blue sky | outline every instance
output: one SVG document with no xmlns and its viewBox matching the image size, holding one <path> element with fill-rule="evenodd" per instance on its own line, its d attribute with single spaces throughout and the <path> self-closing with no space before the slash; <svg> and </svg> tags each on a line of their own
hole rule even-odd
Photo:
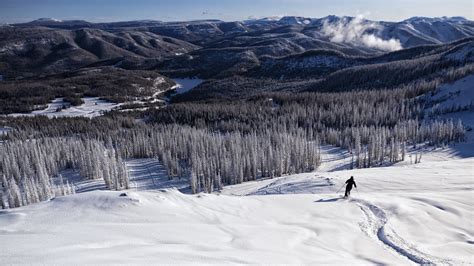
<svg viewBox="0 0 474 266">
<path fill-rule="evenodd" d="M 50 17 L 60 19 L 82 19 L 95 22 L 152 19 L 169 21 L 216 18 L 228 21 L 235 20 L 241 20 L 256 17 L 294 15 L 312 17 L 323 17 L 327 15 L 353 15 L 364 14 L 366 18 L 376 20 L 398 21 L 414 16 L 463 16 L 469 19 L 474 20 L 473 0 L 79 0 L 0 0 L 0 21 L 9 23 L 29 21 L 42 17 Z"/>
</svg>

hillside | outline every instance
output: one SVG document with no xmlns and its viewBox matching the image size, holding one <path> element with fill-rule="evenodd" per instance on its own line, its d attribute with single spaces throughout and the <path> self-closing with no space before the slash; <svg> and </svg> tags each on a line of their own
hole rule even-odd
<svg viewBox="0 0 474 266">
<path fill-rule="evenodd" d="M 58 97 L 63 98 L 72 105 L 78 105 L 82 103 L 80 98 L 89 97 L 100 97 L 116 103 L 121 103 L 142 100 L 151 100 L 159 98 L 163 99 L 163 94 L 168 91 L 173 89 L 176 83 L 154 71 L 134 70 L 125 70 L 120 68 L 110 67 L 91 67 L 89 68 L 82 68 L 76 71 L 19 80 L 12 80 L 0 82 L 0 114 L 20 113 L 24 113 L 42 109 L 49 103 Z"/>
<path fill-rule="evenodd" d="M 6 256 L 2 260 L 6 264 L 43 262 L 49 264 L 90 263 L 110 264 L 123 263 L 139 264 L 146 263 L 202 263 L 211 261 L 217 263 L 269 263 L 310 264 L 327 262 L 373 264 L 408 264 L 413 263 L 460 264 L 472 262 L 472 220 L 468 218 L 474 211 L 471 202 L 472 178 L 466 169 L 472 169 L 473 158 L 460 159 L 444 157 L 443 161 L 430 161 L 428 152 L 420 164 L 395 166 L 384 168 L 330 172 L 318 172 L 247 183 L 226 188 L 222 193 L 189 195 L 160 182 L 167 179 L 158 168 L 150 167 L 158 186 L 134 186 L 127 192 L 93 191 L 54 199 L 50 201 L 8 211 L 0 211 L 0 234 L 3 240 L 0 246 Z M 343 200 L 336 192 L 350 175 L 356 176 L 358 189 L 350 200 Z M 151 176 L 136 175 L 142 182 Z M 48 252 L 44 252 L 44 245 L 48 245 Z M 430 228 L 437 228 L 435 235 Z M 29 250 L 26 257 L 23 248 Z"/>
<path fill-rule="evenodd" d="M 84 21 L 64 21 L 44 18 L 27 23 L 7 25 L 0 27 L 0 72 L 6 79 L 26 77 L 39 74 L 48 74 L 71 70 L 94 64 L 119 66 L 126 69 L 154 69 L 175 75 L 209 77 L 228 76 L 250 72 L 253 67 L 266 66 L 270 61 L 265 57 L 290 57 L 310 51 L 330 51 L 351 56 L 372 56 L 403 49 L 424 45 L 439 45 L 474 36 L 474 25 L 472 21 L 460 18 L 414 18 L 395 23 L 370 21 L 359 17 L 342 17 L 330 16 L 321 18 L 284 17 L 278 20 L 254 20 L 227 22 L 216 20 L 173 22 L 149 21 L 139 21 L 104 23 L 92 23 Z M 338 68 L 355 64 L 337 61 L 328 68 Z M 326 57 L 323 61 L 330 63 L 334 61 Z M 310 59 L 310 63 L 322 61 Z"/>
<path fill-rule="evenodd" d="M 198 48 L 195 45 L 169 37 L 157 35 L 153 33 L 127 29 L 112 32 L 91 28 L 83 28 L 74 30 L 52 29 L 35 25 L 30 27 L 0 27 L 0 72 L 6 77 L 15 78 L 33 76 L 39 74 L 53 74 L 69 70 L 74 70 L 91 64 L 109 60 L 106 64 L 118 65 L 128 61 L 139 64 L 149 58 L 156 60 L 165 57 L 188 52 Z"/>
</svg>

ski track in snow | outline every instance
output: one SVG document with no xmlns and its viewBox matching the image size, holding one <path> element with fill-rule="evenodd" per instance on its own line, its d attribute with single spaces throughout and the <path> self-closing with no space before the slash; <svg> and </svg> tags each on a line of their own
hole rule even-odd
<svg viewBox="0 0 474 266">
<path fill-rule="evenodd" d="M 423 265 L 454 265 L 452 262 L 446 259 L 442 259 L 429 255 L 418 250 L 417 248 L 410 244 L 401 237 L 392 229 L 386 226 L 388 219 L 386 213 L 379 207 L 367 201 L 360 199 L 350 199 L 350 201 L 356 203 L 364 214 L 367 220 L 366 222 L 360 225 L 362 230 L 371 237 L 375 238 L 383 244 L 400 255 L 405 257 L 412 262 Z"/>
<path fill-rule="evenodd" d="M 259 195 L 284 194 L 317 194 L 326 193 L 331 191 L 335 184 L 332 179 L 327 178 L 317 175 L 314 178 L 312 175 L 308 175 L 300 180 L 296 180 L 291 177 L 286 177 L 275 179 L 270 183 L 254 191 L 245 194 L 246 196 Z"/>
<path fill-rule="evenodd" d="M 466 190 L 472 189 L 469 172 L 462 170 L 451 176 L 456 169 L 463 169 L 472 164 L 473 159 L 462 159 L 443 162 L 423 162 L 417 165 L 398 166 L 368 169 L 358 169 L 340 172 L 308 173 L 246 183 L 226 188 L 222 193 L 187 195 L 178 190 L 188 186 L 187 181 L 169 180 L 162 165 L 155 159 L 133 159 L 126 162 L 131 181 L 131 189 L 123 192 L 107 191 L 92 191 L 64 197 L 0 213 L 0 248 L 6 255 L 1 258 L 6 265 L 23 262 L 65 265 L 80 262 L 91 264 L 200 264 L 212 262 L 222 264 L 300 264 L 312 265 L 330 262 L 336 265 L 359 264 L 397 265 L 416 264 L 457 265 L 472 264 L 469 253 L 472 248 L 472 234 L 468 220 L 472 211 Z M 346 177 L 354 174 L 361 193 L 347 201 L 333 196 Z M 425 226 L 438 226 L 441 237 L 420 241 L 426 234 L 423 227 L 425 220 L 430 222 Z M 450 189 L 438 188 L 442 176 L 450 176 L 447 184 Z M 411 209 L 416 212 L 414 221 L 409 219 Z M 420 175 L 418 179 L 409 179 L 409 174 Z M 394 193 L 400 198 L 391 204 Z M 268 192 L 264 197 L 252 192 Z M 420 193 L 420 189 L 428 189 L 428 194 Z M 434 179 L 433 187 L 425 182 Z M 48 245 L 48 254 L 44 250 L 44 245 Z M 451 200 L 455 200 L 458 204 L 450 205 Z M 385 193 L 377 193 L 381 188 Z M 391 190 L 398 191 L 387 194 Z"/>
</svg>

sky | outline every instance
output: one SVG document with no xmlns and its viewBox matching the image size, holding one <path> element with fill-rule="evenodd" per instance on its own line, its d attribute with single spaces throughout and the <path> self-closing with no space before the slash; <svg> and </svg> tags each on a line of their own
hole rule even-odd
<svg viewBox="0 0 474 266">
<path fill-rule="evenodd" d="M 0 23 L 13 23 L 30 21 L 38 18 L 45 17 L 66 20 L 82 19 L 93 22 L 106 22 L 149 19 L 167 21 L 173 21 L 203 19 L 220 19 L 226 21 L 243 20 L 251 18 L 259 18 L 273 16 L 293 15 L 317 18 L 329 15 L 348 16 L 364 15 L 368 19 L 390 21 L 398 21 L 415 16 L 437 17 L 444 16 L 462 16 L 474 21 L 473 0 L 0 0 Z"/>
</svg>

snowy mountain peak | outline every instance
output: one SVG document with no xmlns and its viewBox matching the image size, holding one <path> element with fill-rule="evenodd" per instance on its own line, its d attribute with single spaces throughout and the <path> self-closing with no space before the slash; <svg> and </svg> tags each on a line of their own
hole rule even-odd
<svg viewBox="0 0 474 266">
<path fill-rule="evenodd" d="M 295 16 L 284 16 L 278 21 L 280 24 L 295 25 L 306 25 L 311 23 L 311 18 L 307 18 Z"/>
<path fill-rule="evenodd" d="M 41 23 L 46 22 L 63 22 L 63 20 L 61 20 L 53 18 L 39 18 L 39 19 L 32 21 L 32 23 L 37 22 L 43 22 Z"/>
<path fill-rule="evenodd" d="M 268 17 L 265 17 L 257 20 L 262 21 L 277 21 L 281 19 L 283 17 L 279 16 L 272 16 Z"/>
<path fill-rule="evenodd" d="M 248 25 L 265 25 L 274 23 L 278 23 L 278 21 L 283 17 L 279 16 L 271 16 L 269 17 L 260 17 L 262 18 L 256 17 L 252 17 L 247 20 L 241 21 L 245 24 Z"/>
<path fill-rule="evenodd" d="M 412 17 L 408 19 L 404 20 L 404 22 L 419 23 L 426 23 L 441 22 L 445 22 L 458 23 L 467 21 L 467 19 L 463 17 L 458 16 L 454 17 L 448 17 L 444 16 L 442 17 L 432 17 L 434 18 L 428 17 Z"/>
</svg>

